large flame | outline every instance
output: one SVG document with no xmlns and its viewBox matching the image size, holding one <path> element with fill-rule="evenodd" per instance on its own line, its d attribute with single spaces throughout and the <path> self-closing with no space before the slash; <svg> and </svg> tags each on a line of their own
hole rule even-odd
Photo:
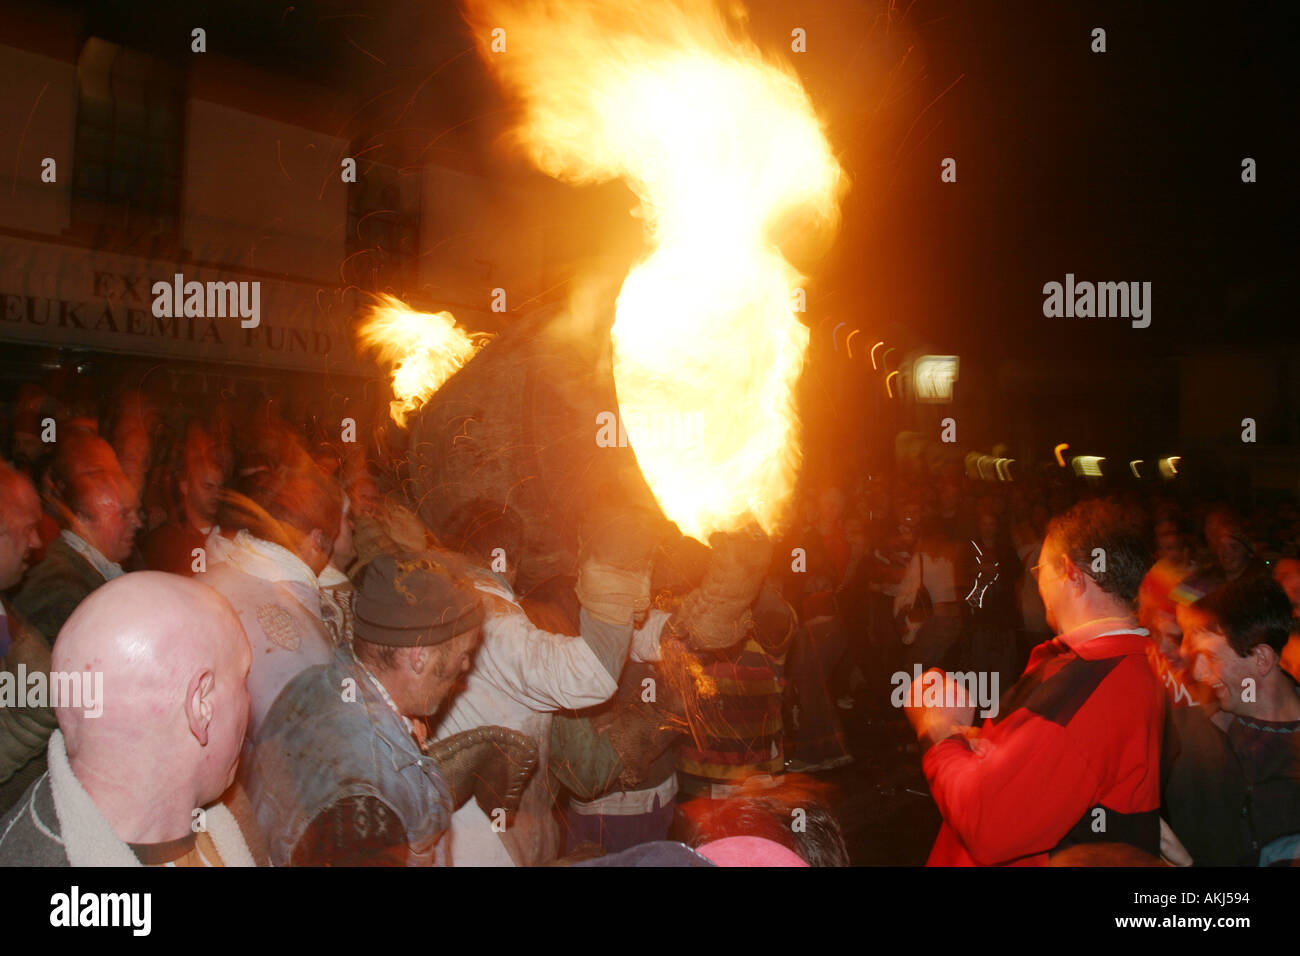
<svg viewBox="0 0 1300 956">
<path fill-rule="evenodd" d="M 474 356 L 490 337 L 484 333 L 469 333 L 458 326 L 450 312 L 426 313 L 412 310 L 396 297 L 381 295 L 359 327 L 357 334 L 361 345 L 376 352 L 379 360 L 392 367 L 392 387 L 395 398 L 390 404 L 390 415 L 400 425 L 405 427 L 408 415 L 420 407 L 441 385 Z"/>
<path fill-rule="evenodd" d="M 778 244 L 800 230 L 834 228 L 843 177 L 807 96 L 793 70 L 767 59 L 707 0 L 471 0 L 468 15 L 485 60 L 524 107 L 516 135 L 534 163 L 553 177 L 581 184 L 622 178 L 637 195 L 651 251 L 627 276 L 619 296 L 613 329 L 614 369 L 620 412 L 642 472 L 668 518 L 699 540 L 754 518 L 770 533 L 777 528 L 793 489 L 800 456 L 792 393 L 806 354 L 809 332 L 794 316 L 792 294 L 804 279 L 783 257 Z"/>
</svg>

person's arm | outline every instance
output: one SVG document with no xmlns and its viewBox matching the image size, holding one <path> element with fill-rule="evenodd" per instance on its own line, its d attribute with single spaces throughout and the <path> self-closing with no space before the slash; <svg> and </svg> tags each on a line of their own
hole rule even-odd
<svg viewBox="0 0 1300 956">
<path fill-rule="evenodd" d="M 409 864 L 412 854 L 402 824 L 396 813 L 378 797 L 371 795 L 356 795 L 340 799 L 316 815 L 296 844 L 290 862 L 291 866 L 404 866 Z"/>
<path fill-rule="evenodd" d="M 531 737 L 517 730 L 500 726 L 481 726 L 426 743 L 423 751 L 437 762 L 440 777 L 450 791 L 451 807 L 455 811 L 473 796 L 485 814 L 491 817 L 498 810 L 504 810 L 508 817 L 516 813 L 526 785 L 536 768 L 539 756 L 537 745 Z"/>
<path fill-rule="evenodd" d="M 619 653 L 619 643 L 625 657 L 632 629 L 594 620 L 584 610 L 581 616 L 584 636 L 576 637 L 551 633 L 534 626 L 522 609 L 497 597 L 484 594 L 490 616 L 485 622 L 483 642 L 475 662 L 475 670 L 514 699 L 536 711 L 578 710 L 599 704 L 614 694 L 618 684 L 603 659 L 593 650 L 592 641 L 605 643 L 607 656 L 611 659 Z"/>
<path fill-rule="evenodd" d="M 664 628 L 671 616 L 670 612 L 658 608 L 650 611 L 644 624 L 633 633 L 629 659 L 642 663 L 654 662 L 661 659 L 660 642 Z"/>
<path fill-rule="evenodd" d="M 45 751 L 49 739 L 58 724 L 50 707 L 0 707 L 0 783 L 6 783 Z M 51 653 L 43 638 L 15 615 L 9 617 L 10 627 L 14 629 L 11 645 L 4 661 L 4 671 L 14 679 L 21 664 L 27 674 L 42 673 L 48 675 L 51 665 Z"/>
<path fill-rule="evenodd" d="M 1093 804 L 1099 778 L 1063 726 L 1033 714 L 1021 719 L 1012 718 L 996 727 L 985 723 L 986 734 L 969 741 L 955 735 L 937 743 L 924 754 L 922 766 L 942 816 L 978 863 L 991 866 L 1029 855 L 1052 850 Z"/>
<path fill-rule="evenodd" d="M 580 612 L 580 638 L 612 679 L 616 681 L 626 661 L 633 637 L 632 624 L 622 624 L 603 619 L 583 608 Z"/>
</svg>

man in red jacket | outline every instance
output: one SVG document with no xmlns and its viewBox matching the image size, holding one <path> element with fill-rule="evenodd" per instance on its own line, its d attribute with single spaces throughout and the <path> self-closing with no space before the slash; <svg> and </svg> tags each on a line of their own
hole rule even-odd
<svg viewBox="0 0 1300 956">
<path fill-rule="evenodd" d="M 907 711 L 924 748 L 923 767 L 944 822 L 929 859 L 929 865 L 1044 865 L 1052 852 L 1080 843 L 1125 843 L 1159 857 L 1159 753 L 1162 724 L 1161 689 L 1146 660 L 1147 631 L 1138 625 L 1133 603 L 1151 558 L 1141 516 L 1110 500 L 1085 501 L 1050 522 L 1035 573 L 1049 624 L 1058 636 L 1035 648 L 1024 676 L 1003 696 L 999 710 L 978 729 L 970 728 L 975 708 L 952 705 L 962 702 L 956 680 L 945 676 L 944 706 L 910 707 Z"/>
</svg>

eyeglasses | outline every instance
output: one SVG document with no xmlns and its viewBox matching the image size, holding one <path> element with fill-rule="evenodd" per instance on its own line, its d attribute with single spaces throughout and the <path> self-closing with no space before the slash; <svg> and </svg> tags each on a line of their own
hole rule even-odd
<svg viewBox="0 0 1300 956">
<path fill-rule="evenodd" d="M 1035 581 L 1038 581 L 1040 577 L 1041 569 L 1051 564 L 1055 563 L 1054 559 L 1053 561 L 1041 561 L 1037 564 L 1031 567 L 1029 571 L 1032 575 Z"/>
</svg>

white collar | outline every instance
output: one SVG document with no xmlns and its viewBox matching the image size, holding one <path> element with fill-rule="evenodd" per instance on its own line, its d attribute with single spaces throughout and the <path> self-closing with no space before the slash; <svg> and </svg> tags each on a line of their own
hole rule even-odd
<svg viewBox="0 0 1300 956">
<path fill-rule="evenodd" d="M 125 574 L 123 568 L 118 564 L 111 562 L 97 549 L 74 532 L 68 529 L 63 529 L 60 533 L 61 539 L 70 547 L 88 561 L 95 570 L 108 581 Z"/>
<path fill-rule="evenodd" d="M 312 591 L 317 591 L 319 587 L 317 577 L 300 557 L 291 551 L 277 544 L 254 536 L 246 530 L 240 529 L 231 543 L 218 533 L 208 538 L 209 545 L 221 540 L 225 544 L 209 549 L 214 561 L 223 561 L 240 571 L 268 582 L 289 582 L 302 584 Z"/>
<path fill-rule="evenodd" d="M 339 569 L 331 562 L 323 569 L 318 577 L 318 583 L 321 588 L 327 588 L 350 583 L 350 579 Z"/>
<path fill-rule="evenodd" d="M 48 745 L 48 773 L 51 791 L 69 864 L 73 867 L 138 867 L 142 865 L 128 845 L 119 838 L 71 770 L 61 730 L 54 730 Z M 256 866 L 232 813 L 224 805 L 217 803 L 203 810 L 204 824 L 225 866 Z"/>
</svg>

